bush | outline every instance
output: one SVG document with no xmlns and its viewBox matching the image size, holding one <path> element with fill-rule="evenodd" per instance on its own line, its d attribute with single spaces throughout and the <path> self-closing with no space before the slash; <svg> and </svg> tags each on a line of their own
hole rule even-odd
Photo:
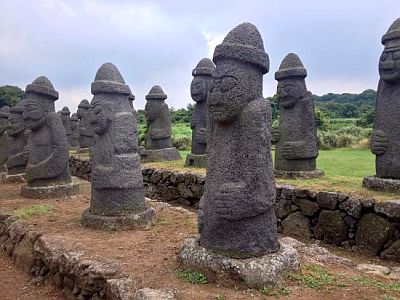
<svg viewBox="0 0 400 300">
<path fill-rule="evenodd" d="M 191 138 L 187 136 L 178 136 L 172 138 L 173 147 L 175 147 L 179 150 L 190 150 L 191 146 Z"/>
</svg>

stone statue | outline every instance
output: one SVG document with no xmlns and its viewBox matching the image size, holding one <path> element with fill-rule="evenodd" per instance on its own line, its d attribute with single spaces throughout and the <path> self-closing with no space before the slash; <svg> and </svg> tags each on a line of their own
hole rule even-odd
<svg viewBox="0 0 400 300">
<path fill-rule="evenodd" d="M 79 185 L 75 183 L 71 183 L 71 179 L 68 162 L 69 158 L 69 147 L 62 122 L 59 116 L 55 112 L 55 107 L 54 103 L 58 98 L 58 93 L 54 88 L 51 82 L 45 77 L 41 76 L 36 79 L 26 87 L 26 94 L 24 111 L 23 115 L 26 126 L 30 131 L 28 141 L 29 158 L 26 172 L 27 186 L 23 186 L 21 191 L 23 196 L 30 198 L 44 198 L 65 196 L 75 194 L 79 189 Z"/>
<path fill-rule="evenodd" d="M 379 189 L 390 191 L 400 191 L 400 17 L 390 27 L 387 32 L 382 38 L 382 42 L 384 49 L 379 61 L 379 70 L 380 78 L 378 86 L 375 108 L 374 124 L 371 136 L 371 152 L 376 155 L 376 177 L 365 177 L 363 184 L 366 188 Z"/>
<path fill-rule="evenodd" d="M 71 139 L 71 147 L 80 147 L 79 140 L 79 120 L 76 113 L 73 113 L 70 120 Z"/>
<path fill-rule="evenodd" d="M 191 85 L 191 93 L 192 99 L 196 102 L 194 112 L 193 112 L 190 125 L 192 130 L 192 135 L 191 154 L 188 154 L 185 165 L 187 166 L 206 167 L 206 121 L 207 111 L 206 102 L 212 73 L 215 69 L 215 66 L 211 60 L 207 58 L 203 58 L 192 72 L 193 78 Z"/>
<path fill-rule="evenodd" d="M 65 106 L 65 107 L 62 108 L 61 113 L 61 117 L 62 121 L 66 134 L 68 143 L 71 147 L 72 139 L 72 133 L 70 121 L 70 113 L 69 108 Z"/>
<path fill-rule="evenodd" d="M 136 121 L 133 116 L 131 108 L 128 101 L 128 97 L 131 93 L 129 86 L 125 82 L 117 68 L 112 63 L 106 63 L 99 68 L 91 87 L 91 91 L 94 96 L 91 102 L 89 113 L 91 125 L 97 138 L 93 148 L 92 177 L 92 192 L 90 206 L 83 214 L 82 221 L 86 226 L 108 229 L 127 228 L 149 225 L 155 215 L 154 209 L 146 209 L 145 204 L 143 180 L 138 149 L 136 129 Z"/>
<path fill-rule="evenodd" d="M 182 267 L 204 272 L 208 277 L 223 283 L 235 281 L 243 282 L 251 287 L 256 288 L 274 284 L 289 270 L 297 269 L 299 265 L 299 254 L 290 246 L 278 243 L 276 218 L 273 205 L 276 192 L 271 152 L 271 129 L 272 115 L 269 101 L 262 95 L 263 75 L 269 71 L 269 58 L 264 49 L 262 38 L 257 28 L 249 23 L 242 23 L 229 32 L 221 44 L 215 48 L 213 60 L 216 65 L 212 78 L 207 104 L 207 169 L 204 194 L 200 201 L 198 214 L 200 239 L 187 239 L 178 256 Z M 270 278 L 272 273 L 277 276 Z"/>
<path fill-rule="evenodd" d="M 80 103 L 78 107 L 77 114 L 78 119 L 80 120 L 79 125 L 79 137 L 80 147 L 83 148 L 88 148 L 92 147 L 93 143 L 93 131 L 90 124 L 88 115 L 89 109 L 89 104 L 88 100 L 84 99 Z"/>
<path fill-rule="evenodd" d="M 7 106 L 3 106 L 0 110 L 0 172 L 7 172 L 7 165 L 6 167 L 8 156 L 8 144 L 7 146 L 8 136 L 7 132 L 8 126 L 8 119 L 10 111 L 10 108 Z"/>
<path fill-rule="evenodd" d="M 172 147 L 172 128 L 168 106 L 164 101 L 167 97 L 167 96 L 159 85 L 155 85 L 151 89 L 148 95 L 146 95 L 145 116 L 147 121 L 148 129 L 145 138 L 145 150 L 142 154 L 143 161 L 179 160 L 181 157 L 177 149 Z"/>
<path fill-rule="evenodd" d="M 28 160 L 27 135 L 28 135 L 23 117 L 24 107 L 25 100 L 20 100 L 15 106 L 10 109 L 10 114 L 8 119 L 9 123 L 9 127 L 8 131 L 9 141 L 8 145 L 9 150 L 9 154 L 7 162 L 8 175 L 14 175 L 21 174 L 25 173 L 26 167 Z"/>
<path fill-rule="evenodd" d="M 280 112 L 279 127 L 272 133 L 276 143 L 275 162 L 276 175 L 280 177 L 293 178 L 299 177 L 314 178 L 324 175 L 321 171 L 316 171 L 316 159 L 318 155 L 318 144 L 314 105 L 312 93 L 308 91 L 305 83 L 305 79 L 307 72 L 298 56 L 293 53 L 289 53 L 282 62 L 279 69 L 275 74 L 275 78 L 278 82 L 277 95 Z"/>
</svg>

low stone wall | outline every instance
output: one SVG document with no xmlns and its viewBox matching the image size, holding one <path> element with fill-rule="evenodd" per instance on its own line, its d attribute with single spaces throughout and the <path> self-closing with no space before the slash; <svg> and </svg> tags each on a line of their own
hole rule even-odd
<svg viewBox="0 0 400 300">
<path fill-rule="evenodd" d="M 279 231 L 284 234 L 305 240 L 319 240 L 355 251 L 361 251 L 376 255 L 388 260 L 400 261 L 400 200 L 391 200 L 378 202 L 371 198 L 363 198 L 340 193 L 328 192 L 317 192 L 296 188 L 292 186 L 277 186 L 277 195 L 275 205 Z M 205 177 L 200 175 L 184 172 L 173 172 L 166 170 L 143 168 L 142 170 L 147 197 L 163 201 L 197 208 L 198 203 L 204 191 Z M 80 173 L 90 179 L 90 162 L 71 158 L 71 169 L 72 175 L 80 177 Z"/>
</svg>

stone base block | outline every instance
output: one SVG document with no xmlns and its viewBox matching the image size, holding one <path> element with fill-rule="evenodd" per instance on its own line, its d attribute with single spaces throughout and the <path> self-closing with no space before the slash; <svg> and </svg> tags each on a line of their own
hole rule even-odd
<svg viewBox="0 0 400 300">
<path fill-rule="evenodd" d="M 163 149 L 151 150 L 146 149 L 143 151 L 141 151 L 141 161 L 144 162 L 153 162 L 166 161 L 177 160 L 181 160 L 182 158 L 178 150 L 174 147 L 172 148 L 167 148 Z"/>
<path fill-rule="evenodd" d="M 298 252 L 292 246 L 285 244 L 281 244 L 278 252 L 254 258 L 242 259 L 237 259 L 228 257 L 214 253 L 200 246 L 198 240 L 194 238 L 188 238 L 178 256 L 180 263 L 183 268 L 202 272 L 207 276 L 208 280 L 226 286 L 236 286 L 241 285 L 256 289 L 262 288 L 266 286 L 272 286 L 280 282 L 286 272 L 299 270 L 300 260 Z"/>
<path fill-rule="evenodd" d="M 318 170 L 310 171 L 291 171 L 275 170 L 275 174 L 276 178 L 289 179 L 312 179 L 319 178 L 324 176 L 324 172 L 321 170 L 316 169 Z"/>
<path fill-rule="evenodd" d="M 65 184 L 45 186 L 43 187 L 32 187 L 25 185 L 21 187 L 21 194 L 23 197 L 35 199 L 61 198 L 75 195 L 81 192 L 82 185 L 82 181 L 76 178 L 73 178 L 71 183 Z"/>
<path fill-rule="evenodd" d="M 91 152 L 91 148 L 76 148 L 76 152 L 79 153 L 89 153 Z"/>
<path fill-rule="evenodd" d="M 205 154 L 203 155 L 188 154 L 186 158 L 185 167 L 193 167 L 202 168 L 206 168 L 207 157 Z"/>
<path fill-rule="evenodd" d="M 400 180 L 385 178 L 381 178 L 373 176 L 368 176 L 370 177 L 365 177 L 363 180 L 362 186 L 365 188 L 372 190 L 384 191 L 389 192 L 400 192 Z"/>
<path fill-rule="evenodd" d="M 2 181 L 2 182 L 6 184 L 21 183 L 26 183 L 25 174 L 26 173 L 20 173 L 22 174 L 17 174 L 9 175 L 7 174 L 3 176 Z"/>
<path fill-rule="evenodd" d="M 89 208 L 84 211 L 82 215 L 81 220 L 82 225 L 92 228 L 107 230 L 116 230 L 139 229 L 146 229 L 150 227 L 153 223 L 155 218 L 156 213 L 154 208 L 149 208 L 142 212 L 141 213 L 121 216 L 110 216 L 96 215 L 91 213 Z"/>
</svg>

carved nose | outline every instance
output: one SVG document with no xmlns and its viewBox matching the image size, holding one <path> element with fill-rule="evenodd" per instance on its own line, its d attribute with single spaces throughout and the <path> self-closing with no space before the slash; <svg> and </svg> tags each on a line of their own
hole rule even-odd
<svg viewBox="0 0 400 300">
<path fill-rule="evenodd" d="M 389 70 L 394 68 L 395 66 L 395 62 L 393 60 L 389 60 L 389 61 L 382 62 L 381 66 L 383 70 Z"/>
</svg>

